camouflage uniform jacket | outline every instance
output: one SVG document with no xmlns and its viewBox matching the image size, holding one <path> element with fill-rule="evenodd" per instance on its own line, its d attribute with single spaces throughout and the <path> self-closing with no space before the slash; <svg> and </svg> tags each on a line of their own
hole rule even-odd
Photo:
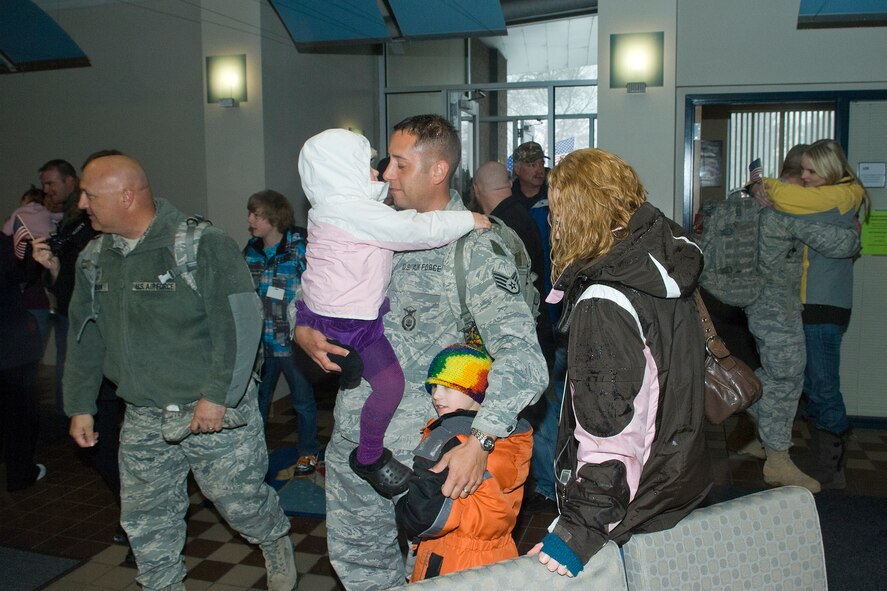
<svg viewBox="0 0 887 591">
<path fill-rule="evenodd" d="M 508 436 L 516 427 L 520 410 L 537 399 L 547 383 L 547 368 L 536 337 L 535 324 L 522 295 L 508 290 L 507 278 L 517 271 L 512 259 L 494 252 L 491 241 L 499 240 L 493 232 L 472 231 L 466 241 L 466 304 L 494 361 L 489 374 L 487 396 L 473 424 L 478 430 L 500 437 Z M 460 307 L 453 269 L 455 243 L 435 249 L 405 252 L 395 254 L 388 296 L 392 307 L 384 319 L 385 333 L 397 354 L 406 379 L 405 393 L 386 433 L 385 446 L 409 453 L 418 443 L 421 429 L 434 410 L 423 385 L 431 359 L 444 347 L 465 340 L 460 330 Z M 357 389 L 339 391 L 335 411 L 335 426 L 346 439 L 357 443 L 361 410 L 369 392 L 369 385 L 365 381 Z M 453 193 L 446 210 L 465 210 L 458 195 Z M 507 252 L 505 245 L 500 243 L 501 252 Z"/>
<path fill-rule="evenodd" d="M 177 265 L 173 250 L 175 234 L 185 216 L 165 200 L 155 198 L 156 216 L 137 244 L 131 248 L 123 238 L 117 235 L 95 238 L 104 242 L 97 258 L 95 295 L 98 313 L 94 313 L 88 273 L 81 254 L 69 314 L 71 328 L 64 381 L 65 409 L 68 416 L 96 413 L 95 401 L 103 374 L 118 385 L 118 395 L 131 405 L 162 408 L 169 404 L 187 404 L 201 397 L 233 408 L 240 401 L 250 380 L 261 331 L 261 305 L 237 244 L 221 230 L 210 226 L 204 231 L 197 254 L 198 265 L 194 273 L 200 294 L 188 286 L 181 275 L 164 284 L 157 278 Z"/>
<path fill-rule="evenodd" d="M 770 300 L 769 305 L 783 305 L 799 312 L 801 308 L 801 282 L 803 270 L 803 252 L 805 245 L 828 257 L 839 259 L 852 256 L 859 251 L 859 235 L 855 228 L 825 222 L 812 215 L 788 215 L 766 207 L 759 213 L 759 233 L 758 270 L 763 280 L 762 296 Z"/>
<path fill-rule="evenodd" d="M 846 178 L 837 184 L 810 188 L 779 182 L 768 178 L 768 196 L 774 201 L 774 209 L 795 215 L 800 219 L 823 222 L 856 232 L 856 217 L 865 191 L 861 185 Z M 848 255 L 837 255 L 830 251 L 820 250 L 805 239 L 804 259 L 801 292 L 801 303 L 848 309 L 852 308 L 853 266 L 853 252 Z"/>
<path fill-rule="evenodd" d="M 256 237 L 249 240 L 243 252 L 259 296 L 262 300 L 264 311 L 264 321 L 262 341 L 265 356 L 284 357 L 291 355 L 290 338 L 290 329 L 287 313 L 287 304 L 295 298 L 305 266 L 305 253 L 306 247 L 305 232 L 303 228 L 293 227 L 284 234 L 273 255 L 267 257 L 262 238 Z M 281 289 L 285 296 L 281 299 L 266 297 L 268 290 L 272 287 Z"/>
</svg>

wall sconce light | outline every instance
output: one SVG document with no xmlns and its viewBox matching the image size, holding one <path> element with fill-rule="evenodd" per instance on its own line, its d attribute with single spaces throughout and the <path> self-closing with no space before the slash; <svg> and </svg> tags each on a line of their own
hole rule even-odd
<svg viewBox="0 0 887 591">
<path fill-rule="evenodd" d="M 247 101 L 246 73 L 246 54 L 218 56 L 209 56 L 206 59 L 207 103 L 217 103 L 224 107 L 237 107 L 239 103 Z"/>
<path fill-rule="evenodd" d="M 663 86 L 664 52 L 664 32 L 659 32 L 649 33 L 612 34 L 610 41 L 610 88 L 626 88 L 629 93 L 645 92 L 647 86 Z"/>
</svg>

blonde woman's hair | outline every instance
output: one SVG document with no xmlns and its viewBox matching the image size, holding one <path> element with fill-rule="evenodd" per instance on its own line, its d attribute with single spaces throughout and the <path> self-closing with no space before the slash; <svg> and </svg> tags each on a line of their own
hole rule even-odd
<svg viewBox="0 0 887 591">
<path fill-rule="evenodd" d="M 830 139 L 822 139 L 813 143 L 804 151 L 804 155 L 810 159 L 815 173 L 824 179 L 827 185 L 833 185 L 839 183 L 844 177 L 849 177 L 852 182 L 862 186 L 839 143 Z M 868 219 L 870 212 L 870 199 L 867 191 L 863 188 L 864 192 L 861 209 L 863 219 Z"/>
<path fill-rule="evenodd" d="M 786 153 L 780 173 L 780 178 L 800 178 L 802 173 L 803 168 L 801 162 L 803 155 L 810 146 L 807 144 L 797 144 Z"/>
<path fill-rule="evenodd" d="M 595 259 L 609 252 L 617 242 L 628 236 L 629 219 L 646 200 L 646 192 L 634 169 L 614 154 L 598 149 L 590 148 L 575 151 L 566 156 L 549 174 L 549 199 L 552 246 L 552 282 L 556 280 L 565 269 L 575 261 Z"/>
</svg>

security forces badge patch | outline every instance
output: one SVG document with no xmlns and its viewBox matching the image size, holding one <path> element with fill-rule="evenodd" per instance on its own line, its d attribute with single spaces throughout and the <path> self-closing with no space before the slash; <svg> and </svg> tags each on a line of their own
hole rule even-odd
<svg viewBox="0 0 887 591">
<path fill-rule="evenodd" d="M 404 310 L 405 314 L 402 318 L 401 324 L 404 330 L 408 331 L 412 331 L 416 325 L 416 321 L 415 314 L 418 309 L 411 307 L 406 307 Z"/>
</svg>

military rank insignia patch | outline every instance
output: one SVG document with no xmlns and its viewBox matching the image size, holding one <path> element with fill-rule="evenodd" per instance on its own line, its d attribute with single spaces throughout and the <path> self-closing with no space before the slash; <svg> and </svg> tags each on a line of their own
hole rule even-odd
<svg viewBox="0 0 887 591">
<path fill-rule="evenodd" d="M 515 295 L 520 293 L 520 286 L 517 272 L 515 271 L 509 274 L 498 270 L 493 270 L 493 278 L 497 287 L 507 292 Z"/>
</svg>

